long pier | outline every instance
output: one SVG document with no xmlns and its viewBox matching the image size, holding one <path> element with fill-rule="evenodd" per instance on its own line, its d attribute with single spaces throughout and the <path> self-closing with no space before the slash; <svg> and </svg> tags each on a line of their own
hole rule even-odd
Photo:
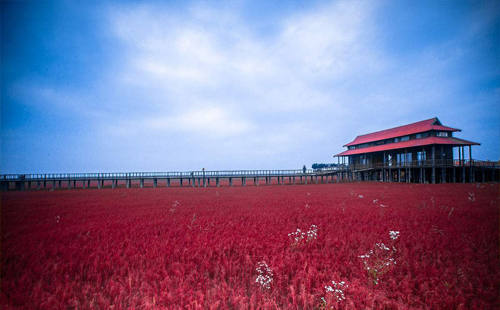
<svg viewBox="0 0 500 310">
<path fill-rule="evenodd" d="M 339 181 L 333 177 L 339 169 L 323 171 L 309 169 L 301 170 L 246 170 L 224 171 L 199 171 L 177 172 L 141 172 L 119 173 L 62 173 L 40 174 L 10 174 L 0 175 L 0 190 L 5 191 L 12 189 L 19 190 L 34 189 L 79 188 L 101 188 L 106 186 L 114 188 L 125 183 L 127 188 L 131 188 L 133 183 L 139 182 L 139 187 L 144 188 L 146 183 L 152 183 L 155 188 L 163 182 L 163 186 L 170 187 L 174 183 L 181 187 L 186 186 L 195 187 L 220 186 L 222 181 L 228 182 L 231 187 L 237 182 L 242 186 L 246 186 L 248 180 L 253 181 L 253 185 L 258 186 L 262 184 L 269 185 L 276 181 L 278 185 L 292 184 L 290 185 Z"/>
<path fill-rule="evenodd" d="M 450 183 L 497 182 L 500 177 L 500 167 L 497 162 L 470 160 L 424 160 L 403 162 L 354 165 L 339 165 L 335 167 L 319 169 L 265 170 L 200 171 L 174 172 L 140 172 L 118 173 L 61 173 L 39 174 L 6 174 L 0 175 L 0 190 L 5 191 L 12 190 L 74 188 L 98 188 L 109 187 L 114 188 L 125 184 L 128 189 L 139 183 L 140 188 L 152 183 L 152 187 L 165 186 L 182 186 L 196 187 L 221 186 L 221 182 L 227 182 L 231 187 L 237 183 L 242 186 L 246 186 L 249 180 L 254 186 L 274 184 L 283 185 L 289 185 L 319 183 L 372 181 L 418 183 Z"/>
</svg>

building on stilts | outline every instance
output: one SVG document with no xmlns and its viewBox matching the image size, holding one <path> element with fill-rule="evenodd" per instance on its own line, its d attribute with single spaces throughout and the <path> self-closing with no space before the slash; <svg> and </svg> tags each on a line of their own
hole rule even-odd
<svg viewBox="0 0 500 310">
<path fill-rule="evenodd" d="M 338 167 L 343 167 L 342 178 L 355 181 L 377 181 L 427 183 L 467 182 L 476 182 L 495 181 L 498 170 L 498 162 L 474 160 L 472 156 L 472 146 L 479 146 L 479 143 L 458 138 L 453 135 L 461 130 L 443 125 L 437 117 L 414 123 L 358 136 L 351 142 L 346 144 L 347 150 L 334 156 L 338 158 Z"/>
</svg>

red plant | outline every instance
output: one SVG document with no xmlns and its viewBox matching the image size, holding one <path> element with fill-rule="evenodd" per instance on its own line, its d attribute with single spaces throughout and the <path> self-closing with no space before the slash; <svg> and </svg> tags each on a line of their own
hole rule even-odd
<svg viewBox="0 0 500 310">
<path fill-rule="evenodd" d="M 312 309 L 323 307 L 322 297 L 338 300 L 331 307 L 349 309 L 498 309 L 500 286 L 498 185 L 450 184 L 433 185 L 382 183 L 347 183 L 285 186 L 182 188 L 82 189 L 1 193 L 1 308 L 6 309 L 182 309 Z M 374 285 L 359 256 L 369 252 L 377 244 L 392 245 L 388 231 L 398 231 L 396 263 Z M 294 247 L 288 233 L 312 226 L 318 227 L 314 241 Z M 273 273 L 268 290 L 257 284 L 259 262 L 264 262 Z M 326 296 L 325 288 L 339 279 L 349 284 L 341 298 Z"/>
</svg>

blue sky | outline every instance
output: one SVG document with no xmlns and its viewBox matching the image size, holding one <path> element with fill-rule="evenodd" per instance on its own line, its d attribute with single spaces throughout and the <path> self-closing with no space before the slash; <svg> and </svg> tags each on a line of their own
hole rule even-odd
<svg viewBox="0 0 500 310">
<path fill-rule="evenodd" d="M 482 143 L 473 149 L 473 158 L 498 160 L 500 152 L 500 1 L 345 1 L 323 2 L 301 1 L 214 1 L 170 2 L 2 1 L 1 6 L 1 173 L 157 171 L 240 169 L 280 169 L 297 168 L 317 162 L 337 162 L 332 157 L 357 135 L 401 125 L 437 116 L 446 125 L 463 129 L 455 136 Z"/>
</svg>

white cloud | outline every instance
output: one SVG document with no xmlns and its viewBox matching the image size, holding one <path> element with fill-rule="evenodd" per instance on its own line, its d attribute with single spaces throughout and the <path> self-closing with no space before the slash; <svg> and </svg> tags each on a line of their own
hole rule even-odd
<svg viewBox="0 0 500 310">
<path fill-rule="evenodd" d="M 212 138 L 225 138 L 240 135 L 250 130 L 252 126 L 249 122 L 232 114 L 228 111 L 220 107 L 203 107 L 185 111 L 178 114 L 165 117 L 156 117 L 148 119 L 145 122 L 150 129 L 174 132 L 178 131 L 206 135 Z"/>
<path fill-rule="evenodd" d="M 146 5 L 134 3 L 114 5 L 106 13 L 109 17 L 108 32 L 119 48 L 113 50 L 113 65 L 103 67 L 95 85 L 78 86 L 69 91 L 40 81 L 22 84 L 17 91 L 30 104 L 48 103 L 65 113 L 79 113 L 93 119 L 92 129 L 98 136 L 89 138 L 119 162 L 136 164 L 136 158 L 152 169 L 190 169 L 189 164 L 209 158 L 217 168 L 290 168 L 315 161 L 333 161 L 332 156 L 357 135 L 435 116 L 446 122 L 446 114 L 454 121 L 494 105 L 496 94 L 486 93 L 479 97 L 472 93 L 459 96 L 467 82 L 457 69 L 474 49 L 460 37 L 441 40 L 425 49 L 393 57 L 390 47 L 381 43 L 390 29 L 380 29 L 377 20 L 383 12 L 384 2 L 364 1 L 338 1 L 310 6 L 305 10 L 285 15 L 276 14 L 269 32 L 252 27 L 253 20 L 242 12 L 238 6 L 220 8 L 206 3 L 194 3 L 188 8 L 171 9 L 169 4 Z M 155 163 L 168 159 L 173 166 L 153 167 Z M 476 29 L 469 36 L 482 32 Z M 204 155 L 197 156 L 201 147 Z M 467 105 L 467 97 L 474 105 Z M 452 122 L 452 126 L 462 126 Z"/>
</svg>

